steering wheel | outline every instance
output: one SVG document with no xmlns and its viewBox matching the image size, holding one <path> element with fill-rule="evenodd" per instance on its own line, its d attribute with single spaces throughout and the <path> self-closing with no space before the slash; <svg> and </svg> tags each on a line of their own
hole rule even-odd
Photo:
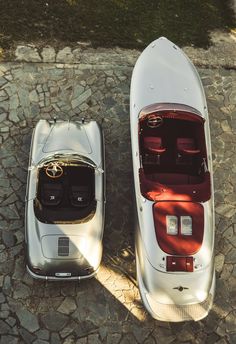
<svg viewBox="0 0 236 344">
<path fill-rule="evenodd" d="M 156 128 L 161 126 L 163 123 L 163 118 L 160 116 L 155 115 L 157 114 L 151 114 L 148 116 L 147 123 L 148 127 L 152 128 Z"/>
<path fill-rule="evenodd" d="M 49 163 L 49 164 L 44 167 L 46 167 L 45 171 L 47 176 L 53 179 L 54 179 L 58 178 L 62 176 L 64 171 L 63 170 L 62 166 L 57 162 L 53 162 Z"/>
</svg>

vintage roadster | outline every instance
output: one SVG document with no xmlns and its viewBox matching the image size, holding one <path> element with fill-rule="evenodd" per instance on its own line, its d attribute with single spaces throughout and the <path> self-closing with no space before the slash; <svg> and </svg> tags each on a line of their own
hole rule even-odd
<svg viewBox="0 0 236 344">
<path fill-rule="evenodd" d="M 27 267 L 29 274 L 35 278 L 51 280 L 67 279 L 72 280 L 78 280 L 92 277 L 98 270 L 102 255 L 102 241 L 104 225 L 104 204 L 105 200 L 104 189 L 104 149 L 102 129 L 95 121 L 85 122 L 55 121 L 40 120 L 35 127 L 32 138 L 30 155 L 26 197 L 25 226 L 25 233 L 27 257 Z"/>
<path fill-rule="evenodd" d="M 190 320 L 199 320 L 205 317 L 211 308 L 213 301 L 215 286 L 214 257 L 214 193 L 213 189 L 211 147 L 208 112 L 203 88 L 198 73 L 186 55 L 173 43 L 163 37 L 151 43 L 140 56 L 134 68 L 131 81 L 130 110 L 131 136 L 136 208 L 136 230 L 135 241 L 137 276 L 140 293 L 145 307 L 152 316 L 159 320 L 176 322 Z"/>
</svg>

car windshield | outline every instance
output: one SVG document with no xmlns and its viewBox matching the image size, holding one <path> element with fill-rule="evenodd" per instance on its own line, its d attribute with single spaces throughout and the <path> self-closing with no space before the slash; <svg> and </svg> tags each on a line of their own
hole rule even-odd
<svg viewBox="0 0 236 344">
<path fill-rule="evenodd" d="M 94 168 L 96 168 L 96 164 L 90 159 L 84 156 L 76 154 L 66 153 L 57 153 L 56 151 L 56 153 L 45 158 L 41 160 L 38 166 L 39 167 L 41 167 L 49 162 L 54 161 L 52 160 L 59 161 L 63 161 L 65 165 L 66 164 L 76 164 L 80 163 L 89 165 Z"/>
</svg>

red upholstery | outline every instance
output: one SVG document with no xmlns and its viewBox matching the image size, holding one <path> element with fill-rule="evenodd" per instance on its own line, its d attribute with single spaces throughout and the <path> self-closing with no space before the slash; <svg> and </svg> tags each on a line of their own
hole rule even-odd
<svg viewBox="0 0 236 344">
<path fill-rule="evenodd" d="M 192 176 L 187 174 L 177 173 L 154 173 L 152 174 L 148 174 L 148 179 L 152 180 L 152 181 L 167 185 L 180 185 L 195 184 L 199 184 L 202 182 L 202 178 L 199 176 Z"/>
<path fill-rule="evenodd" d="M 211 196 L 211 192 L 210 173 L 206 172 L 204 176 L 204 180 L 198 184 L 165 184 L 158 181 L 153 181 L 146 177 L 142 168 L 139 171 L 140 183 L 140 187 L 142 195 L 146 198 L 153 201 L 170 201 L 168 200 L 177 201 L 185 201 L 204 202 L 209 200 Z M 175 179 L 175 173 L 172 174 L 172 179 Z"/>
<path fill-rule="evenodd" d="M 199 251 L 201 247 L 203 239 L 204 227 L 204 209 L 202 205 L 198 203 L 188 202 L 158 202 L 153 205 L 153 212 L 156 235 L 157 240 L 159 245 L 162 250 L 168 254 L 177 255 L 192 255 Z M 180 216 L 191 216 L 192 220 L 192 235 L 182 235 L 180 229 L 180 220 L 178 226 L 178 235 L 171 235 L 167 234 L 166 219 L 166 215 L 175 215 L 180 219 Z"/>
<path fill-rule="evenodd" d="M 195 155 L 200 153 L 200 150 L 196 148 L 194 141 L 194 139 L 190 138 L 177 138 L 177 149 L 179 153 L 186 155 Z"/>
<path fill-rule="evenodd" d="M 152 153 L 161 154 L 165 152 L 166 150 L 166 148 L 163 148 L 162 145 L 162 139 L 159 137 L 151 137 L 147 136 L 149 137 L 144 137 L 144 148 L 150 152 Z"/>
</svg>

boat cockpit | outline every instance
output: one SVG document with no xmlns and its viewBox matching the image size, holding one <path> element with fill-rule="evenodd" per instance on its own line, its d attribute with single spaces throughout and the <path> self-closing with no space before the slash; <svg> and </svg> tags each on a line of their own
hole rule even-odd
<svg viewBox="0 0 236 344">
<path fill-rule="evenodd" d="M 185 200 L 201 202 L 210 199 L 210 174 L 208 170 L 207 156 L 204 126 L 204 118 L 194 113 L 178 110 L 167 110 L 152 112 L 139 117 L 139 143 L 141 166 L 139 173 L 140 177 L 140 185 L 143 196 L 151 200 Z"/>
</svg>

